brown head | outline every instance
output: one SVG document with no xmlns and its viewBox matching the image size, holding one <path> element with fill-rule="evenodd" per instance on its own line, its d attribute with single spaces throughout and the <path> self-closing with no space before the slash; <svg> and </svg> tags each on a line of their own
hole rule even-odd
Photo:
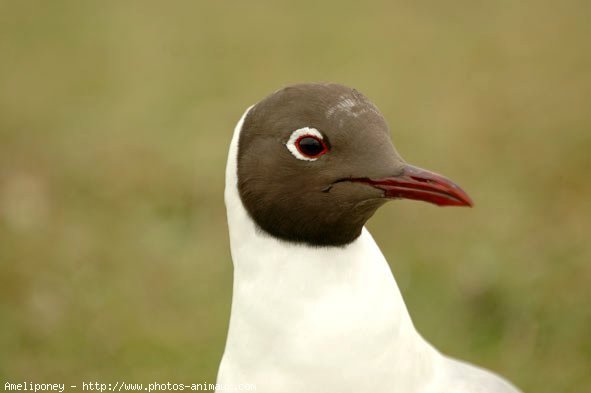
<svg viewBox="0 0 591 393">
<path fill-rule="evenodd" d="M 382 204 L 391 199 L 406 198 L 426 201 L 442 206 L 472 206 L 471 200 L 460 188 L 448 179 L 405 163 L 396 151 L 391 141 L 389 128 L 377 107 L 356 90 L 338 84 L 299 84 L 284 88 L 263 99 L 248 112 L 241 131 L 238 147 L 238 190 L 246 210 L 260 229 L 279 239 L 319 246 L 340 246 L 348 244 L 357 238 L 366 222 Z"/>
</svg>

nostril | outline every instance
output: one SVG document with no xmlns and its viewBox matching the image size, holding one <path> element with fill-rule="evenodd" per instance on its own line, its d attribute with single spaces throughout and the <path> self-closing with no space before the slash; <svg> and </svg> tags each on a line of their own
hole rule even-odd
<svg viewBox="0 0 591 393">
<path fill-rule="evenodd" d="M 432 180 L 419 177 L 415 176 L 411 176 L 412 179 L 423 183 L 435 183 Z"/>
</svg>

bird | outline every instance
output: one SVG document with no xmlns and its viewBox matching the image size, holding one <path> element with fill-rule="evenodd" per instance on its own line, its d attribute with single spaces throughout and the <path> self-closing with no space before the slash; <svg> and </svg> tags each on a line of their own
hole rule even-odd
<svg viewBox="0 0 591 393">
<path fill-rule="evenodd" d="M 417 332 L 387 261 L 364 224 L 387 201 L 406 199 L 422 201 L 441 206 L 472 207 L 473 203 L 468 194 L 448 178 L 409 164 L 399 155 L 392 142 L 388 125 L 378 108 L 358 90 L 337 83 L 300 83 L 281 88 L 247 109 L 235 127 L 228 154 L 224 199 L 226 206 L 233 271 L 233 292 L 227 338 L 216 381 L 219 392 L 225 386 L 247 384 L 259 392 L 280 393 L 336 393 L 359 392 L 419 393 L 518 393 L 519 389 L 495 373 L 444 355 L 436 349 Z"/>
</svg>

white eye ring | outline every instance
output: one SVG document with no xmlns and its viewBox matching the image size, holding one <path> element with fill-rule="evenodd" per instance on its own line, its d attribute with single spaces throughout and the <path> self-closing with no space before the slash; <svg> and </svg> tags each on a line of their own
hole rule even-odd
<svg viewBox="0 0 591 393">
<path fill-rule="evenodd" d="M 315 161 L 322 155 L 326 152 L 326 148 L 323 136 L 317 129 L 309 127 L 305 127 L 293 131 L 289 139 L 286 144 L 286 146 L 291 153 L 298 159 L 306 161 Z M 325 151 L 315 157 L 311 157 L 304 155 L 296 145 L 299 141 L 308 136 L 320 140 L 325 147 Z"/>
</svg>

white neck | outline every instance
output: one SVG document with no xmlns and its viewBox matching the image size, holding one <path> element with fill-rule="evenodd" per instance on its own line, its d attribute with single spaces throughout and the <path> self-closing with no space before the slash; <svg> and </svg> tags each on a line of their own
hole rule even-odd
<svg viewBox="0 0 591 393">
<path fill-rule="evenodd" d="M 420 392 L 433 379 L 434 369 L 433 364 L 438 355 L 415 331 L 401 295 L 387 263 L 368 231 L 364 228 L 360 237 L 347 246 L 319 248 L 281 241 L 259 230 L 244 208 L 237 189 L 237 160 L 238 140 L 245 114 L 236 127 L 230 149 L 227 167 L 225 199 L 230 233 L 231 251 L 234 264 L 234 287 L 231 318 L 226 348 L 218 377 L 218 383 L 256 383 L 258 392 L 278 392 L 379 391 L 387 386 L 390 392 Z M 418 363 L 408 359 L 424 359 L 429 361 Z M 362 386 L 356 385 L 360 380 L 364 381 Z"/>
</svg>

